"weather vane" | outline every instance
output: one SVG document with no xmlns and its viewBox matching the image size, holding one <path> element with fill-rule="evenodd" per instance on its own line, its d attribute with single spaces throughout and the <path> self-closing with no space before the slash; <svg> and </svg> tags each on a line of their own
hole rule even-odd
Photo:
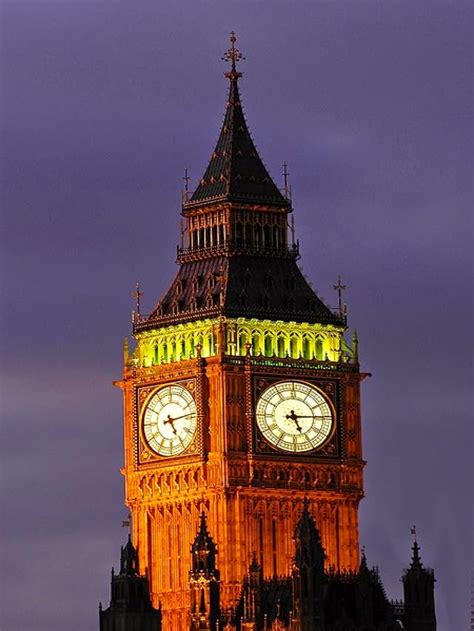
<svg viewBox="0 0 474 631">
<path fill-rule="evenodd" d="M 231 62 L 231 71 L 226 73 L 225 72 L 225 76 L 231 79 L 236 79 L 242 76 L 242 74 L 236 70 L 236 63 L 240 61 L 245 59 L 245 58 L 239 49 L 235 47 L 236 38 L 237 40 L 234 30 L 230 34 L 230 45 L 229 49 L 225 52 L 221 59 L 227 62 Z"/>
</svg>

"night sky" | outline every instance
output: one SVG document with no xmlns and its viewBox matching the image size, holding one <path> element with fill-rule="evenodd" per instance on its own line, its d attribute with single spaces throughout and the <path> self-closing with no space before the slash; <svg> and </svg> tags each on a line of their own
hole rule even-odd
<svg viewBox="0 0 474 631">
<path fill-rule="evenodd" d="M 471 221 L 467 214 L 472 206 L 472 2 L 394 2 L 337 0 L 330 2 L 190 2 L 2 0 L 1 4 L 2 244 L 2 490 L 1 631 L 90 631 L 98 628 L 98 600 L 108 603 L 110 570 L 125 538 L 122 475 L 122 405 L 120 392 L 110 384 L 121 375 L 121 345 L 130 330 L 131 293 L 137 279 L 143 284 L 145 312 L 151 309 L 174 275 L 183 169 L 189 167 L 193 188 L 203 173 L 220 128 L 228 89 L 221 56 L 228 47 L 228 32 L 234 28 L 243 54 L 241 92 L 247 119 L 262 158 L 280 186 L 283 161 L 288 161 L 304 272 L 327 303 L 337 305 L 332 287 L 339 273 L 348 287 L 349 323 L 359 334 L 362 368 L 374 374 L 362 384 L 366 497 L 360 509 L 361 542 L 366 548 L 369 564 L 377 564 L 390 598 L 402 597 L 401 574 L 410 557 L 410 527 L 416 523 L 423 562 L 435 568 L 438 631 L 464 631 L 468 626 L 471 575 L 472 457 L 471 346 L 472 342 Z"/>
</svg>

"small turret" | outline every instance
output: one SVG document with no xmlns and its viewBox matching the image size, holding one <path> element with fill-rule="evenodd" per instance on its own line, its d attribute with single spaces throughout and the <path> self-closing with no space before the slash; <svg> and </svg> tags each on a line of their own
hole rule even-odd
<svg viewBox="0 0 474 631">
<path fill-rule="evenodd" d="M 308 509 L 309 502 L 305 499 L 302 513 L 296 526 L 294 535 L 295 547 L 295 555 L 293 571 L 293 601 L 294 623 L 300 631 L 322 631 L 324 627 L 324 569 L 325 553 L 321 541 L 320 534 Z"/>
<path fill-rule="evenodd" d="M 402 578 L 404 589 L 405 613 L 405 627 L 407 631 L 436 631 L 436 622 L 434 596 L 434 585 L 435 581 L 433 569 L 424 568 L 421 559 L 419 546 L 415 538 L 412 548 L 412 558 L 410 566 L 405 572 Z"/>
<path fill-rule="evenodd" d="M 129 533 L 127 544 L 121 548 L 120 574 L 123 575 L 132 576 L 139 575 L 138 555 L 136 550 L 132 543 L 131 539 L 131 535 Z"/>
<path fill-rule="evenodd" d="M 191 547 L 192 565 L 189 576 L 189 580 L 191 592 L 191 631 L 217 631 L 220 617 L 220 603 L 219 588 L 220 576 L 216 564 L 217 547 L 207 529 L 206 514 L 202 511 L 198 532 Z"/>
<path fill-rule="evenodd" d="M 120 628 L 129 631 L 161 631 L 162 625 L 162 619 L 161 610 L 152 608 L 147 577 L 139 575 L 138 554 L 129 534 L 127 544 L 121 547 L 120 572 L 116 575 L 112 567 L 111 578 L 111 596 L 110 605 L 107 609 L 99 608 L 100 631 L 115 631 Z"/>
</svg>

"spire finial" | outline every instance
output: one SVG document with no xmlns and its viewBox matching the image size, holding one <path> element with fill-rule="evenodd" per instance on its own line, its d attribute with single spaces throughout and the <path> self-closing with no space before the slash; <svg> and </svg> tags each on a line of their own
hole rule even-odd
<svg viewBox="0 0 474 631">
<path fill-rule="evenodd" d="M 341 277 L 339 274 L 337 284 L 333 286 L 333 288 L 338 294 L 338 310 L 341 317 L 345 316 L 347 312 L 347 308 L 346 305 L 343 305 L 342 300 L 342 292 L 346 289 L 346 285 L 342 284 Z"/>
<path fill-rule="evenodd" d="M 283 173 L 284 183 L 283 194 L 286 199 L 291 202 L 291 187 L 289 183 L 289 174 L 287 162 L 285 161 L 283 164 Z"/>
<path fill-rule="evenodd" d="M 221 59 L 227 62 L 231 62 L 231 71 L 224 74 L 231 80 L 236 80 L 242 76 L 242 73 L 236 70 L 236 63 L 240 61 L 245 59 L 245 58 L 239 49 L 235 45 L 236 39 L 237 39 L 234 31 L 231 31 L 229 38 L 230 42 L 230 48 L 226 51 Z"/>
<path fill-rule="evenodd" d="M 140 311 L 141 307 L 140 303 L 141 301 L 141 297 L 143 296 L 143 292 L 140 291 L 140 284 L 138 281 L 136 284 L 135 290 L 132 295 L 135 298 L 136 302 L 136 312 L 139 317 L 141 315 Z"/>
<path fill-rule="evenodd" d="M 185 203 L 189 201 L 189 186 L 190 178 L 188 174 L 188 168 L 184 168 L 184 175 L 182 179 L 183 179 L 184 184 L 182 193 L 182 197 L 183 203 Z"/>
</svg>

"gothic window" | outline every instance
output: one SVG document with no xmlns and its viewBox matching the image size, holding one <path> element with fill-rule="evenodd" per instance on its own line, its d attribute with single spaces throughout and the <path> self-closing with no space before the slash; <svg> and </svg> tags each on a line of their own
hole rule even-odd
<svg viewBox="0 0 474 631">
<path fill-rule="evenodd" d="M 252 246 L 252 227 L 250 223 L 247 223 L 245 227 L 245 243 L 246 247 L 248 247 Z"/>
<path fill-rule="evenodd" d="M 266 249 L 267 248 L 271 247 L 271 231 L 269 226 L 265 225 L 263 229 L 263 245 Z"/>
<path fill-rule="evenodd" d="M 249 286 L 250 276 L 251 276 L 250 271 L 248 268 L 246 268 L 244 273 L 242 283 L 244 287 L 248 287 Z"/>
<path fill-rule="evenodd" d="M 265 275 L 264 282 L 266 287 L 270 289 L 272 289 L 274 286 L 274 279 L 272 274 L 268 272 Z"/>
<path fill-rule="evenodd" d="M 278 347 L 278 356 L 283 357 L 284 357 L 286 353 L 285 348 L 285 341 L 284 337 L 280 336 L 278 339 L 277 345 Z"/>
<path fill-rule="evenodd" d="M 307 337 L 304 337 L 303 340 L 303 357 L 307 359 L 311 358 L 310 357 L 310 343 Z"/>
<path fill-rule="evenodd" d="M 246 333 L 242 331 L 239 335 L 239 347 L 241 355 L 246 353 L 246 345 L 248 341 L 248 337 Z"/>
<path fill-rule="evenodd" d="M 279 230 L 277 226 L 274 226 L 273 229 L 273 246 L 275 247 L 279 247 Z"/>
<path fill-rule="evenodd" d="M 317 339 L 316 342 L 315 346 L 315 350 L 316 358 L 318 359 L 322 359 L 323 357 L 323 344 L 321 339 Z"/>
<path fill-rule="evenodd" d="M 243 243 L 243 227 L 241 223 L 237 223 L 236 226 L 236 244 L 240 247 Z"/>
<path fill-rule="evenodd" d="M 158 349 L 158 345 L 159 344 L 155 343 L 153 348 L 154 352 L 154 364 L 157 364 L 159 360 Z"/>
<path fill-rule="evenodd" d="M 291 339 L 291 356 L 296 359 L 299 355 L 298 344 L 298 338 L 294 335 Z"/>
<path fill-rule="evenodd" d="M 260 345 L 260 337 L 258 333 L 254 333 L 252 336 L 252 346 L 253 354 L 258 356 L 261 352 Z"/>
<path fill-rule="evenodd" d="M 268 334 L 266 335 L 265 336 L 265 342 L 264 340 L 265 348 L 265 353 L 263 353 L 267 356 L 272 356 L 273 354 L 273 343 L 272 336 Z"/>
<path fill-rule="evenodd" d="M 260 225 L 256 225 L 255 228 L 255 245 L 257 248 L 261 247 L 262 243 L 262 230 Z"/>
</svg>

